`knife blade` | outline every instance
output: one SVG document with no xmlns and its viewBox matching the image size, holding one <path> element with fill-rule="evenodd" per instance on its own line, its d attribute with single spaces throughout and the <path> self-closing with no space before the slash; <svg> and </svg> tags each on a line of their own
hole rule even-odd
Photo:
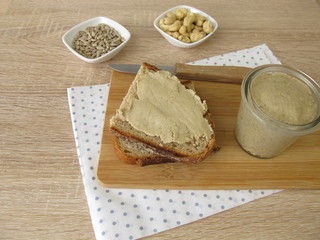
<svg viewBox="0 0 320 240">
<path fill-rule="evenodd" d="M 237 84 L 241 84 L 244 78 L 252 69 L 247 67 L 227 66 L 219 66 L 199 65 L 195 65 L 179 63 L 176 63 L 175 66 L 168 66 L 160 65 L 155 67 L 159 68 L 159 69 L 168 71 L 175 75 L 181 79 L 185 79 L 197 81 L 206 81 L 228 83 Z M 108 64 L 113 70 L 121 72 L 132 73 L 136 74 L 142 65 L 136 64 Z"/>
</svg>

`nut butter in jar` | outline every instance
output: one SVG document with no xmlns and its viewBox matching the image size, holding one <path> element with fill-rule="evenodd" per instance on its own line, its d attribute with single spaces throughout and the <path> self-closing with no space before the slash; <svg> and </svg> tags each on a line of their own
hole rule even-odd
<svg viewBox="0 0 320 240">
<path fill-rule="evenodd" d="M 299 136 L 308 134 L 320 129 L 320 84 L 302 72 L 286 66 L 273 65 L 263 65 L 252 70 L 244 79 L 241 88 L 241 101 L 235 129 L 235 136 L 240 146 L 248 153 L 256 157 L 263 158 L 271 158 L 280 154 L 294 142 Z"/>
</svg>

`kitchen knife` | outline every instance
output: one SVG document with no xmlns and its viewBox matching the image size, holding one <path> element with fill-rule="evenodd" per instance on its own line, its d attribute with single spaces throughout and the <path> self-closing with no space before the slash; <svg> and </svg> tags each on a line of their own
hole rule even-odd
<svg viewBox="0 0 320 240">
<path fill-rule="evenodd" d="M 245 76 L 251 69 L 246 67 L 228 66 L 223 66 L 193 65 L 180 63 L 176 63 L 175 66 L 163 66 L 159 65 L 157 68 L 168 71 L 175 75 L 181 79 L 186 79 L 198 81 L 207 81 L 228 83 L 241 84 Z M 108 64 L 112 69 L 120 72 L 133 73 L 137 73 L 141 65 L 137 64 Z"/>
</svg>

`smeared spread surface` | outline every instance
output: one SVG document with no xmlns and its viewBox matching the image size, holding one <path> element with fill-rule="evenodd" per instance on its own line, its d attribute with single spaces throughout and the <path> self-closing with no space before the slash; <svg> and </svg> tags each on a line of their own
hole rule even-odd
<svg viewBox="0 0 320 240">
<path fill-rule="evenodd" d="M 179 143 L 196 142 L 200 139 L 210 139 L 213 132 L 211 126 L 203 116 L 207 111 L 207 104 L 201 100 L 192 89 L 186 89 L 175 76 L 166 71 L 145 71 L 142 73 L 141 68 L 135 80 L 136 93 L 127 95 L 119 109 L 118 113 L 122 119 L 126 120 L 135 128 L 151 136 L 159 136 L 164 143 L 169 143 L 174 142 Z"/>
<path fill-rule="evenodd" d="M 256 77 L 253 81 L 251 87 L 251 93 L 255 102 L 261 110 L 275 120 L 285 123 L 295 125 L 299 125 L 306 124 L 314 120 L 318 112 L 318 105 L 314 94 L 308 85 L 291 75 L 279 72 L 272 73 L 264 73 Z"/>
</svg>

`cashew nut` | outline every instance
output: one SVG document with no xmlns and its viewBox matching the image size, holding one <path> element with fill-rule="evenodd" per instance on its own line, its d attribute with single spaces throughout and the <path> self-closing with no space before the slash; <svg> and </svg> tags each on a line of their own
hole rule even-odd
<svg viewBox="0 0 320 240">
<path fill-rule="evenodd" d="M 177 40 L 180 35 L 179 32 L 173 32 L 172 35 L 172 37 L 176 38 Z"/>
<path fill-rule="evenodd" d="M 195 27 L 194 23 L 193 25 L 192 23 L 190 27 L 191 31 L 190 29 L 191 32 Z"/>
<path fill-rule="evenodd" d="M 193 31 L 197 30 L 198 31 L 202 31 L 204 29 L 202 27 L 196 26 L 195 26 L 193 30 Z"/>
<path fill-rule="evenodd" d="M 169 25 L 167 25 L 163 22 L 166 20 L 162 19 L 159 21 L 159 26 L 161 30 L 166 31 L 168 31 Z"/>
<path fill-rule="evenodd" d="M 203 24 L 203 28 L 204 32 L 208 34 L 212 32 L 213 32 L 213 26 L 212 22 L 208 21 L 205 21 Z"/>
<path fill-rule="evenodd" d="M 173 33 L 169 31 L 165 31 L 168 35 L 172 36 L 173 34 Z"/>
<path fill-rule="evenodd" d="M 178 37 L 178 41 L 179 40 L 186 43 L 190 43 L 191 42 L 190 38 L 186 36 L 181 35 Z"/>
<path fill-rule="evenodd" d="M 196 15 L 193 13 L 188 14 L 186 17 L 185 17 L 183 21 L 183 25 L 187 27 L 187 31 L 190 32 L 191 32 L 192 28 L 191 30 L 191 26 L 196 20 Z"/>
<path fill-rule="evenodd" d="M 190 38 L 191 42 L 195 42 L 201 39 L 207 35 L 203 32 L 194 31 L 196 32 L 193 32 L 190 34 Z"/>
<path fill-rule="evenodd" d="M 169 25 L 173 24 L 176 20 L 176 15 L 172 13 L 168 13 L 166 18 L 164 18 L 164 24 Z"/>
<path fill-rule="evenodd" d="M 183 34 L 187 32 L 187 27 L 183 25 L 183 26 L 180 27 L 179 32 L 181 34 Z"/>
<path fill-rule="evenodd" d="M 191 12 L 185 8 L 180 8 L 173 12 L 167 14 L 164 18 L 159 21 L 159 26 L 161 30 L 162 30 L 171 36 L 181 41 L 186 43 L 195 42 L 203 38 L 209 33 L 213 32 L 213 24 L 205 17 L 200 14 Z"/>
<path fill-rule="evenodd" d="M 208 20 L 206 19 L 207 18 L 203 16 L 198 14 L 197 16 L 196 25 L 196 26 L 201 27 L 203 26 L 204 21 Z"/>
<path fill-rule="evenodd" d="M 181 20 L 187 15 L 188 11 L 186 8 L 180 8 L 182 9 L 177 9 L 175 12 L 176 18 L 179 20 Z"/>
<path fill-rule="evenodd" d="M 160 29 L 161 29 L 166 32 L 169 31 L 173 32 L 178 31 L 182 24 L 181 21 L 177 20 L 172 24 L 170 25 L 166 25 L 165 23 L 165 19 L 161 19 L 159 22 L 159 25 Z"/>
<path fill-rule="evenodd" d="M 179 35 L 181 36 L 190 38 L 190 33 L 185 33 L 183 34 Z"/>
<path fill-rule="evenodd" d="M 180 20 L 176 20 L 174 23 L 168 26 L 168 30 L 174 32 L 179 30 L 179 29 L 182 25 L 181 21 Z"/>
</svg>

